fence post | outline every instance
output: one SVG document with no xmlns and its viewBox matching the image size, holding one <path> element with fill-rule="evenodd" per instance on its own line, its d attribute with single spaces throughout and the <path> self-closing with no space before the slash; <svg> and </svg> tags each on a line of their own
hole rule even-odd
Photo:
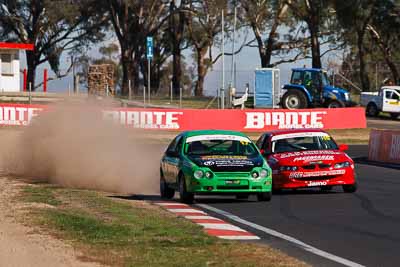
<svg viewBox="0 0 400 267">
<path fill-rule="evenodd" d="M 44 69 L 43 78 L 43 92 L 46 93 L 47 91 L 47 78 L 48 74 L 47 69 Z"/>
<path fill-rule="evenodd" d="M 30 81 L 29 86 L 29 104 L 33 103 L 32 102 L 31 92 L 32 90 L 32 84 Z"/>
<path fill-rule="evenodd" d="M 173 82 L 171 79 L 170 84 L 170 102 L 172 105 L 173 97 Z"/>
<path fill-rule="evenodd" d="M 218 102 L 217 106 L 219 110 L 220 108 L 220 100 L 219 93 L 219 89 L 217 89 L 217 104 Z"/>
<path fill-rule="evenodd" d="M 232 82 L 229 86 L 228 91 L 228 99 L 227 103 L 228 101 L 227 105 L 229 109 L 230 108 L 232 107 L 232 97 L 233 89 Z"/>
<path fill-rule="evenodd" d="M 376 90 L 378 91 L 379 90 L 378 87 L 378 65 L 376 62 L 375 66 L 376 64 L 375 69 L 376 73 L 375 74 L 375 78 Z"/>
<path fill-rule="evenodd" d="M 23 91 L 26 92 L 27 90 L 27 71 L 25 68 L 23 71 Z"/>
<path fill-rule="evenodd" d="M 76 90 L 77 91 L 73 92 L 79 95 L 80 91 L 79 84 L 79 76 L 77 73 L 75 76 L 75 81 L 74 81 Z"/>
<path fill-rule="evenodd" d="M 143 86 L 143 107 L 146 107 L 146 88 L 147 87 Z"/>
<path fill-rule="evenodd" d="M 225 109 L 225 93 L 224 88 L 221 88 L 220 98 L 221 100 L 221 109 Z"/>
<path fill-rule="evenodd" d="M 128 99 L 131 100 L 132 96 L 131 85 L 131 81 L 129 78 L 128 83 Z"/>
<path fill-rule="evenodd" d="M 182 108 L 182 87 L 180 87 L 180 108 Z"/>
</svg>

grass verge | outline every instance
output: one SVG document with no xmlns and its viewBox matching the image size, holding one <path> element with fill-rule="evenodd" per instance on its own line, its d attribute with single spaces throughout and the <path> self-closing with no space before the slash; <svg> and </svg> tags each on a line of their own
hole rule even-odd
<svg viewBox="0 0 400 267">
<path fill-rule="evenodd" d="M 43 184 L 38 185 L 27 185 L 23 190 L 20 196 L 20 200 L 26 202 L 44 203 L 55 206 L 51 208 L 33 208 L 28 216 L 29 221 L 45 232 L 67 241 L 86 255 L 83 260 L 94 261 L 113 266 L 305 266 L 305 264 L 278 251 L 260 244 L 242 242 L 224 241 L 204 234 L 201 227 L 147 203 L 133 200 L 125 200 L 109 197 L 102 193 L 86 190 L 66 189 Z"/>
<path fill-rule="evenodd" d="M 360 129 L 345 129 L 331 130 L 327 130 L 332 136 L 335 140 L 337 143 L 354 144 L 368 144 L 371 128 L 364 128 Z"/>
<path fill-rule="evenodd" d="M 213 97 L 209 97 L 203 96 L 205 97 L 183 97 L 181 102 L 178 98 L 174 98 L 171 103 L 171 101 L 169 97 L 152 97 L 150 103 L 150 104 L 155 105 L 159 105 L 167 107 L 169 106 L 174 107 L 178 107 L 182 104 L 182 108 L 193 109 L 204 109 L 208 107 L 208 108 L 213 109 L 218 108 L 218 104 L 217 100 L 213 100 Z M 143 102 L 143 96 L 135 96 L 137 97 L 133 97 L 129 100 L 140 102 Z M 125 99 L 123 96 L 121 99 Z"/>
<path fill-rule="evenodd" d="M 327 130 L 328 133 L 332 135 L 336 142 L 340 144 L 344 143 L 347 144 L 368 144 L 371 128 L 366 128 L 364 129 L 345 129 Z M 175 131 L 158 131 L 160 132 L 152 131 L 143 131 L 144 140 L 142 141 L 151 144 L 162 144 L 166 145 L 170 143 L 174 137 L 181 132 Z M 263 132 L 243 132 L 251 138 L 255 143 Z"/>
</svg>

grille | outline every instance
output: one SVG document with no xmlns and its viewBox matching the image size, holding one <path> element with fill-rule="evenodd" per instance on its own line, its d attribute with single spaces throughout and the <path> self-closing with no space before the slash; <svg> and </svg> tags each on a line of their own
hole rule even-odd
<svg viewBox="0 0 400 267">
<path fill-rule="evenodd" d="M 222 190 L 228 190 L 233 189 L 231 190 L 240 189 L 249 189 L 249 186 L 247 185 L 234 186 L 228 185 L 220 185 L 222 186 L 217 186 L 217 189 Z"/>
<path fill-rule="evenodd" d="M 314 165 L 306 165 L 302 166 L 302 168 L 308 170 L 312 170 L 316 168 L 316 166 Z"/>
<path fill-rule="evenodd" d="M 217 176 L 215 177 L 224 178 L 247 178 L 249 177 L 249 173 L 245 172 L 232 172 L 234 173 L 228 172 L 218 172 L 214 174 Z"/>
<path fill-rule="evenodd" d="M 328 164 L 320 164 L 318 165 L 320 169 L 325 169 L 330 167 L 332 165 Z"/>
</svg>

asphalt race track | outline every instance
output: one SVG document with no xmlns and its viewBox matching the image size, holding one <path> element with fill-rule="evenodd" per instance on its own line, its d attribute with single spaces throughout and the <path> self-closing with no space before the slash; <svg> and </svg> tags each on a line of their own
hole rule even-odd
<svg viewBox="0 0 400 267">
<path fill-rule="evenodd" d="M 353 194 L 344 194 L 340 186 L 329 192 L 322 192 L 318 189 L 287 191 L 277 195 L 273 195 L 272 201 L 265 203 L 257 202 L 254 196 L 246 200 L 237 200 L 232 197 L 207 196 L 196 197 L 196 206 L 205 209 L 210 214 L 235 224 L 261 237 L 260 241 L 316 266 L 399 266 L 400 258 L 400 167 L 382 164 L 374 165 L 365 160 L 368 154 L 368 145 L 351 145 L 348 154 L 356 160 L 356 170 L 359 187 L 357 192 Z M 368 119 L 368 127 L 373 128 L 400 130 L 400 120 L 376 119 Z M 267 233 L 265 229 L 287 236 L 286 240 Z M 319 250 L 321 254 L 310 252 L 309 247 L 298 244 L 302 242 Z M 300 242 L 296 244 L 287 240 L 292 238 Z"/>
<path fill-rule="evenodd" d="M 368 266 L 398 266 L 400 261 L 400 170 L 392 168 L 375 166 L 364 164 L 356 164 L 356 170 L 358 178 L 359 190 L 353 194 L 345 194 L 339 186 L 330 192 L 322 192 L 318 189 L 310 190 L 287 191 L 273 197 L 272 202 L 268 203 L 255 202 L 255 198 L 251 198 L 247 201 L 240 201 L 230 197 L 217 197 L 197 198 L 197 203 L 221 210 L 229 213 L 247 221 L 279 232 L 301 241 L 318 249 L 349 261 L 348 266 L 360 266 L 356 264 Z M 302 246 L 272 236 L 247 225 L 230 220 L 235 224 L 260 236 L 262 242 L 282 250 L 291 255 L 299 258 L 316 266 L 342 266 L 338 262 L 333 261 L 306 251 Z M 349 156 L 356 157 L 366 156 L 367 146 L 350 146 Z M 226 217 L 209 210 L 207 212 L 220 217 Z"/>
</svg>

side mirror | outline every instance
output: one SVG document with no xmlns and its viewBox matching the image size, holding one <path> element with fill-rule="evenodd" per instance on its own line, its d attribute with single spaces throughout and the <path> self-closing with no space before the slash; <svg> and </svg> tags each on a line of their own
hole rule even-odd
<svg viewBox="0 0 400 267">
<path fill-rule="evenodd" d="M 270 155 L 270 153 L 264 149 L 260 149 L 260 153 L 264 156 L 266 156 Z"/>
<path fill-rule="evenodd" d="M 340 145 L 339 146 L 339 150 L 342 151 L 347 151 L 349 148 L 347 144 L 342 144 Z"/>
</svg>

